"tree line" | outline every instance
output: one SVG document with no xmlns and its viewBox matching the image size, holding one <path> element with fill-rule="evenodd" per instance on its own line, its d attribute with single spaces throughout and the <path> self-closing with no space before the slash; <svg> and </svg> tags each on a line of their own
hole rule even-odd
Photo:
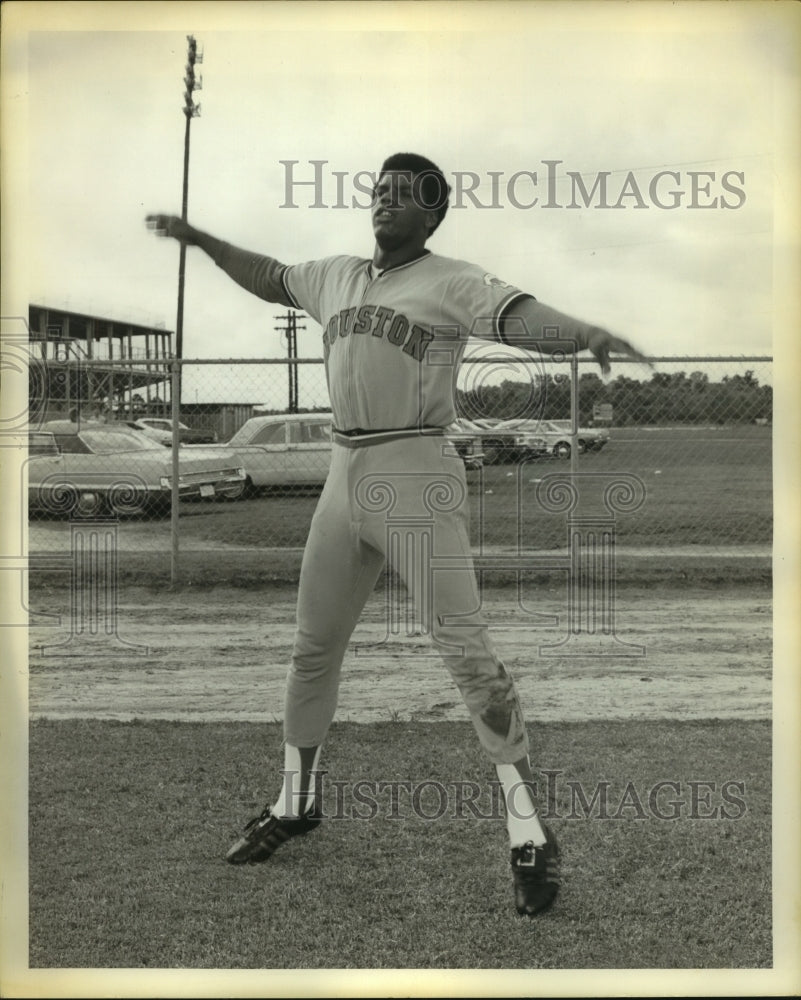
<svg viewBox="0 0 801 1000">
<path fill-rule="evenodd" d="M 772 419 L 772 386 L 760 384 L 752 369 L 743 374 L 725 375 L 718 381 L 711 381 L 706 373 L 699 371 L 670 373 L 654 372 L 649 381 L 640 381 L 621 374 L 605 384 L 595 372 L 582 373 L 579 379 L 579 418 L 582 425 L 593 424 L 595 404 L 609 404 L 612 408 L 612 423 L 618 426 L 710 423 L 714 424 L 749 423 Z M 482 417 L 505 419 L 570 419 L 570 382 L 569 377 L 546 375 L 532 383 L 506 380 L 496 385 L 484 385 L 457 392 L 460 414 L 470 418 Z"/>
</svg>

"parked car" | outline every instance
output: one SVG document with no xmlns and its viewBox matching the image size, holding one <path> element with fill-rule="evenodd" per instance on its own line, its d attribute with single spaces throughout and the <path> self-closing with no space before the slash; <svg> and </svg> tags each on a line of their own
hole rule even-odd
<svg viewBox="0 0 801 1000">
<path fill-rule="evenodd" d="M 462 459 L 467 469 L 474 469 L 482 467 L 484 463 L 483 443 L 480 429 L 472 422 L 464 418 L 459 418 L 447 427 L 445 432 L 447 439 L 451 442 Z"/>
<path fill-rule="evenodd" d="M 324 484 L 330 465 L 332 442 L 332 417 L 330 413 L 256 415 L 250 418 L 226 443 L 207 447 L 204 451 L 217 449 L 235 452 L 237 463 L 244 468 L 246 478 L 239 491 L 242 496 L 258 488 L 294 485 L 315 486 Z M 196 448 L 190 447 L 188 451 L 193 452 Z"/>
<path fill-rule="evenodd" d="M 610 441 L 610 433 L 607 427 L 579 427 L 577 443 L 579 453 L 587 451 L 599 451 Z M 557 435 L 570 435 L 571 425 L 570 420 L 553 420 L 547 422 L 547 429 Z"/>
<path fill-rule="evenodd" d="M 545 436 L 541 433 L 536 423 L 523 423 L 519 421 L 497 422 L 487 421 L 483 439 L 484 443 L 485 459 L 488 464 L 499 464 L 547 454 L 549 450 Z"/>
<path fill-rule="evenodd" d="M 29 432 L 28 491 L 30 510 L 42 510 L 66 515 L 112 513 L 122 514 L 155 513 L 169 509 L 172 483 L 172 455 L 154 440 L 119 423 L 107 424 L 92 421 L 77 423 L 61 420 L 48 422 Z M 181 498 L 207 498 L 237 496 L 245 479 L 245 473 L 233 451 L 217 448 L 200 448 L 179 451 L 179 494 Z"/>
<path fill-rule="evenodd" d="M 541 420 L 522 423 L 511 421 L 501 422 L 505 426 L 515 425 L 521 434 L 528 432 L 534 437 L 544 441 L 548 453 L 558 458 L 569 458 L 572 449 L 571 424 L 570 420 Z M 577 437 L 577 448 L 579 454 L 589 451 L 600 451 L 611 438 L 607 428 L 597 428 L 579 427 Z"/>
<path fill-rule="evenodd" d="M 471 447 L 473 452 L 481 455 L 482 463 L 490 465 L 511 462 L 523 457 L 547 453 L 548 448 L 543 436 L 527 426 L 523 426 L 514 421 L 499 421 L 488 418 L 479 418 L 472 420 L 461 418 L 448 430 L 448 436 L 457 438 L 457 449 Z"/>
<path fill-rule="evenodd" d="M 173 429 L 172 419 L 152 417 L 142 417 L 124 422 L 129 428 L 140 431 L 167 447 L 172 447 Z M 178 425 L 179 437 L 179 444 L 190 444 L 215 443 L 217 439 L 216 433 L 212 430 L 197 428 L 191 428 L 179 421 Z"/>
</svg>

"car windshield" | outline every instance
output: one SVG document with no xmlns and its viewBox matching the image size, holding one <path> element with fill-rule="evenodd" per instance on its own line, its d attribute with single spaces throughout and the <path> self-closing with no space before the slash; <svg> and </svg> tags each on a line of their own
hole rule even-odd
<svg viewBox="0 0 801 1000">
<path fill-rule="evenodd" d="M 294 422 L 289 425 L 289 439 L 292 444 L 304 444 L 327 443 L 331 441 L 331 432 L 330 425 L 311 422 Z"/>
<path fill-rule="evenodd" d="M 48 433 L 30 433 L 29 437 L 28 452 L 31 456 L 44 454 L 49 455 L 58 455 L 58 449 L 53 436 Z"/>
<path fill-rule="evenodd" d="M 284 444 L 286 440 L 286 426 L 284 422 L 268 423 L 260 426 L 249 421 L 232 436 L 229 442 L 230 445 L 261 444 Z"/>
<path fill-rule="evenodd" d="M 132 451 L 157 451 L 162 452 L 162 446 L 153 439 L 134 432 L 101 430 L 92 429 L 81 431 L 81 438 L 94 454 L 111 454 Z"/>
</svg>

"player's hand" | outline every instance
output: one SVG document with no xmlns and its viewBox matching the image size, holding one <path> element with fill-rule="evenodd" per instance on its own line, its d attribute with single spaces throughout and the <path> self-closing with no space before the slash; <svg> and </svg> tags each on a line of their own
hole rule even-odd
<svg viewBox="0 0 801 1000">
<path fill-rule="evenodd" d="M 195 244 L 196 230 L 183 219 L 175 215 L 157 214 L 149 214 L 145 220 L 148 228 L 161 238 L 170 237 L 187 244 Z"/>
<path fill-rule="evenodd" d="M 616 336 L 601 328 L 596 327 L 589 334 L 587 347 L 597 360 L 604 376 L 611 372 L 610 353 L 620 354 L 631 358 L 652 368 L 652 366 L 645 356 L 625 339 Z"/>
</svg>

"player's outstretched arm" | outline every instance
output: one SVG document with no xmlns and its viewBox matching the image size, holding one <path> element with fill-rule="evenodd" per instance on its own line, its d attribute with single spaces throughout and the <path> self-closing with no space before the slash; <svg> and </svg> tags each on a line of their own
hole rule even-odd
<svg viewBox="0 0 801 1000">
<path fill-rule="evenodd" d="M 242 287 L 266 301 L 288 306 L 294 305 L 288 298 L 281 279 L 286 266 L 273 258 L 235 247 L 191 225 L 180 217 L 166 214 L 151 214 L 146 217 L 146 226 L 158 236 L 173 238 L 187 245 L 197 246 L 213 259 L 220 268 Z"/>
<path fill-rule="evenodd" d="M 626 340 L 600 327 L 588 324 L 533 299 L 526 298 L 514 304 L 505 315 L 503 339 L 509 345 L 546 354 L 561 352 L 569 353 L 588 350 L 594 355 L 605 375 L 610 372 L 610 353 L 620 354 L 645 364 L 650 364 L 643 354 Z"/>
</svg>

